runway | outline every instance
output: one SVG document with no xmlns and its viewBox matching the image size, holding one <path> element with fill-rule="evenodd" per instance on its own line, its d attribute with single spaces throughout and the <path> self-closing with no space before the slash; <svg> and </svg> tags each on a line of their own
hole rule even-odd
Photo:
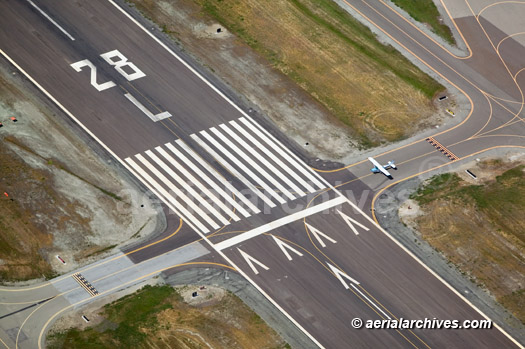
<svg viewBox="0 0 525 349">
<path fill-rule="evenodd" d="M 198 262 L 199 254 L 212 254 L 222 261 L 220 267 L 233 268 L 245 277 L 309 337 L 316 346 L 330 348 L 365 347 L 512 347 L 519 344 L 499 328 L 480 330 L 368 330 L 351 328 L 351 319 L 485 319 L 481 313 L 375 224 L 370 206 L 375 198 L 392 184 L 496 147 L 525 147 L 522 113 L 523 96 L 519 87 L 521 66 L 513 53 L 523 49 L 520 43 L 486 20 L 486 36 L 479 35 L 479 18 L 467 14 L 455 19 L 472 52 L 471 57 L 456 57 L 380 1 L 355 1 L 346 3 L 399 45 L 467 96 L 472 109 L 467 119 L 455 127 L 374 157 L 381 163 L 394 159 L 399 166 L 393 182 L 380 175 L 372 175 L 367 160 L 327 172 L 307 167 L 303 155 L 288 147 L 287 138 L 261 118 L 235 104 L 227 91 L 213 85 L 167 46 L 110 1 L 70 1 L 53 7 L 49 1 L 5 1 L 1 3 L 0 49 L 6 63 L 23 72 L 37 87 L 165 204 L 169 228 L 157 238 L 123 252 L 129 265 L 112 270 L 123 284 L 133 277 L 120 271 L 139 263 L 157 263 L 160 257 L 180 247 L 199 243 L 200 252 L 183 259 Z M 31 312 L 21 324 L 0 318 L 0 338 L 7 348 L 42 346 L 42 335 L 50 324 L 49 316 L 76 303 L 68 298 L 72 285 L 65 288 L 45 286 L 45 295 L 29 300 L 47 299 L 35 313 Z M 90 286 L 99 291 L 94 297 L 103 297 L 112 287 L 99 279 L 105 270 L 93 265 L 97 278 L 88 278 Z M 6 290 L 0 290 L 0 299 L 8 303 L 25 299 L 22 292 L 16 299 Z M 490 38 L 500 38 L 502 52 L 491 52 Z M 24 327 L 25 340 L 11 334 Z M 456 4 L 453 10 L 463 14 L 468 10 Z M 78 292 L 87 298 L 81 279 Z M 170 266 L 162 263 L 152 276 Z"/>
</svg>

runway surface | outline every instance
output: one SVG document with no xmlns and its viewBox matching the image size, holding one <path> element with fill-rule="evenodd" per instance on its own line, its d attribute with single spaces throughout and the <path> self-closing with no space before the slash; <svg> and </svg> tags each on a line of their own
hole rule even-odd
<svg viewBox="0 0 525 349">
<path fill-rule="evenodd" d="M 126 266 L 109 261 L 115 270 L 96 265 L 89 267 L 96 277 L 70 277 L 64 289 L 56 281 L 18 292 L 0 289 L 0 300 L 11 304 L 6 314 L 0 313 L 0 338 L 6 347 L 33 348 L 42 344 L 43 334 L 58 313 L 79 301 L 103 296 L 112 289 L 104 273 L 115 276 L 123 285 L 134 280 L 126 268 L 144 263 L 155 266 L 146 275 L 156 275 L 170 266 L 161 258 L 175 249 L 199 245 L 198 251 L 174 263 L 199 263 L 199 256 L 210 253 L 221 259 L 219 267 L 234 268 L 251 282 L 311 338 L 314 345 L 330 348 L 365 347 L 512 347 L 518 344 L 498 328 L 479 330 L 380 330 L 352 329 L 351 319 L 440 319 L 461 320 L 484 319 L 483 315 L 378 227 L 368 206 L 357 207 L 393 184 L 496 147 L 525 147 L 522 113 L 523 97 L 520 86 L 522 63 L 516 57 L 524 49 L 517 36 L 524 26 L 503 24 L 507 8 L 491 7 L 483 10 L 484 4 L 454 3 L 451 12 L 472 53 L 469 57 L 456 57 L 380 1 L 354 1 L 347 4 L 412 55 L 466 95 L 473 110 L 460 125 L 375 157 L 381 163 L 395 159 L 400 169 L 394 172 L 395 181 L 370 173 L 370 164 L 364 160 L 339 170 L 319 171 L 307 167 L 301 155 L 285 146 L 286 138 L 260 117 L 244 111 L 152 35 L 151 28 L 143 28 L 111 1 L 71 1 L 55 5 L 48 1 L 4 1 L 0 3 L 0 48 L 6 62 L 23 72 L 49 98 L 61 108 L 165 204 L 169 228 L 158 237 L 126 251 L 117 260 L 127 262 Z M 516 3 L 514 11 L 523 11 Z"/>
</svg>

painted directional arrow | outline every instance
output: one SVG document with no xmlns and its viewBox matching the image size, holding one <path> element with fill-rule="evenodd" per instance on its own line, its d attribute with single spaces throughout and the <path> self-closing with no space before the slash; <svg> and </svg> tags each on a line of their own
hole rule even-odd
<svg viewBox="0 0 525 349">
<path fill-rule="evenodd" d="M 275 236 L 273 234 L 272 236 L 274 240 L 288 259 L 289 260 L 291 261 L 293 259 L 288 251 L 289 250 L 293 252 L 299 256 L 303 256 L 303 254 L 288 244 L 282 241 Z"/>
<path fill-rule="evenodd" d="M 269 267 L 268 267 L 253 257 L 244 252 L 238 248 L 238 250 L 252 270 L 255 274 L 258 274 L 259 272 L 255 266 L 254 263 L 266 270 L 269 270 Z"/>
<path fill-rule="evenodd" d="M 317 229 L 307 223 L 305 223 L 308 228 L 310 231 L 315 237 L 319 243 L 322 247 L 326 247 L 326 245 L 324 242 L 321 238 L 321 236 L 328 240 L 329 241 L 335 244 L 337 241 L 331 238 Z"/>
<path fill-rule="evenodd" d="M 369 228 L 368 228 L 350 217 L 345 214 L 339 210 L 337 210 L 338 214 L 342 217 L 352 230 L 355 234 L 355 235 L 359 235 L 359 233 L 355 227 L 354 224 L 360 227 L 366 231 L 369 231 Z"/>
<path fill-rule="evenodd" d="M 347 289 L 351 288 L 349 286 L 344 279 L 346 279 L 355 284 L 357 285 L 361 284 L 358 281 L 352 278 L 345 273 L 340 270 L 329 263 L 327 263 L 327 264 L 331 270 L 343 285 L 346 289 Z"/>
</svg>

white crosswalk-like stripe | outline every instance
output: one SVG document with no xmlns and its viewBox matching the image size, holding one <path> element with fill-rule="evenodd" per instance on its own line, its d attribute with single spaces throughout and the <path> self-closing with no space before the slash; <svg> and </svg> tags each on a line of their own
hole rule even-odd
<svg viewBox="0 0 525 349">
<path fill-rule="evenodd" d="M 197 205 L 189 198 L 176 186 L 169 180 L 147 160 L 141 154 L 137 154 L 135 157 L 152 173 L 166 185 L 167 185 L 170 190 L 193 210 L 197 214 L 203 219 L 211 226 L 215 229 L 219 229 L 221 227 L 214 221 Z"/>
<path fill-rule="evenodd" d="M 262 193 L 247 179 L 240 173 L 228 162 L 218 154 L 200 138 L 194 133 L 191 137 L 203 148 L 209 153 L 223 166 L 231 173 L 235 176 L 248 188 L 264 201 L 268 205 L 272 208 L 276 206 L 271 200 Z M 206 135 L 214 142 L 214 146 L 222 148 L 221 150 L 227 151 L 204 131 L 202 131 L 201 134 Z M 242 167 L 246 169 L 246 167 L 241 164 Z M 232 155 L 234 161 L 236 160 Z"/>
<path fill-rule="evenodd" d="M 151 151 L 149 150 L 145 152 L 145 153 L 170 176 L 192 196 L 196 199 L 212 214 L 224 225 L 228 225 L 229 221 L 225 218 L 214 208 L 205 200 L 198 200 L 202 198 L 186 181 L 179 176 L 166 164 Z M 195 182 L 192 184 L 196 184 L 199 182 Z"/>
<path fill-rule="evenodd" d="M 276 175 L 279 179 L 285 183 L 294 191 L 300 196 L 304 196 L 306 194 L 299 188 L 274 166 L 257 152 L 254 148 L 249 145 L 241 138 L 236 134 L 225 124 L 221 124 L 220 127 L 234 139 L 256 159 L 258 159 L 265 166 Z M 290 199 L 295 199 L 295 197 L 291 197 L 287 195 Z M 276 160 L 279 164 L 283 162 Z M 285 193 L 285 191 L 282 192 Z"/>
<path fill-rule="evenodd" d="M 238 155 L 267 180 L 277 189 L 281 192 L 291 200 L 296 198 L 275 179 L 271 176 L 249 156 L 245 153 L 238 147 L 229 140 L 213 126 L 210 130 L 224 143 L 232 150 Z M 284 204 L 285 200 L 263 181 L 251 171 L 249 172 L 244 171 L 260 182 L 261 186 L 264 188 L 280 202 Z M 258 161 L 262 161 L 263 159 L 259 157 Z"/>
<path fill-rule="evenodd" d="M 223 211 L 227 213 L 233 220 L 238 221 L 241 219 L 228 207 L 205 186 L 200 183 L 196 178 L 163 149 L 160 146 L 155 148 L 168 162 L 172 164 L 189 180 L 193 183 L 197 185 L 203 192 L 209 198 Z M 215 188 L 215 192 L 223 191 L 211 180 L 208 184 Z M 194 172 L 201 171 L 193 165 Z M 232 198 L 225 193 L 225 198 Z M 183 158 L 181 156 L 181 161 Z M 241 209 L 243 208 L 239 206 Z M 231 201 L 235 202 L 234 200 Z"/>
<path fill-rule="evenodd" d="M 294 154 L 285 147 L 267 131 L 250 118 L 243 118 L 189 135 L 201 150 L 194 149 L 180 139 L 154 148 L 125 159 L 137 176 L 142 178 L 147 187 L 151 190 L 192 227 L 206 233 L 239 220 L 241 215 L 246 218 L 261 211 L 252 200 L 257 199 L 272 209 L 276 207 L 276 203 L 285 204 L 287 200 L 293 200 L 317 191 L 314 186 L 320 189 L 326 188 L 321 178 L 310 169 Z M 239 190 L 221 174 L 222 167 L 239 181 L 245 189 Z M 209 156 L 213 157 L 216 168 L 205 160 Z"/>
<path fill-rule="evenodd" d="M 157 182 L 150 176 L 136 163 L 130 158 L 126 158 L 125 160 L 139 175 L 141 177 L 148 183 L 176 208 L 180 213 L 182 217 L 190 221 L 194 224 L 204 233 L 210 232 L 208 228 L 207 228 L 197 219 L 189 212 L 186 209 L 182 204 L 177 201 Z"/>
<path fill-rule="evenodd" d="M 282 156 L 293 166 L 309 179 L 312 182 L 316 184 L 319 189 L 323 189 L 327 186 L 323 184 L 310 172 L 312 171 L 303 166 L 291 156 L 290 157 L 291 152 L 285 147 L 277 145 L 272 139 L 273 137 L 265 130 L 259 125 L 254 122 L 250 122 L 247 118 L 241 117 L 239 120 L 249 128 L 252 132 L 256 134 L 272 148 L 276 152 Z"/>
<path fill-rule="evenodd" d="M 269 157 L 274 157 L 277 155 L 271 152 L 268 148 L 264 147 L 260 142 L 234 120 L 229 123 L 242 134 L 261 151 Z M 284 162 L 281 161 L 277 164 L 286 171 L 291 178 L 292 178 L 306 189 L 306 191 L 312 193 L 316 191 L 308 182 L 304 180 L 295 172 Z M 291 186 L 291 188 L 297 191 L 302 197 L 305 193 Z"/>
<path fill-rule="evenodd" d="M 183 142 L 178 139 L 175 143 L 187 153 L 200 165 L 205 169 L 227 189 L 236 197 L 240 199 L 250 210 L 256 214 L 260 213 L 260 210 L 248 199 L 241 193 L 205 161 Z M 212 187 L 220 193 L 229 203 L 246 217 L 251 215 L 229 195 L 223 191 L 222 192 L 218 186 Z M 194 171 L 202 178 L 214 182 L 195 166 Z M 176 155 L 181 155 L 174 146 L 168 143 L 166 145 L 170 151 L 171 151 Z M 191 163 L 188 160 L 187 163 Z"/>
</svg>

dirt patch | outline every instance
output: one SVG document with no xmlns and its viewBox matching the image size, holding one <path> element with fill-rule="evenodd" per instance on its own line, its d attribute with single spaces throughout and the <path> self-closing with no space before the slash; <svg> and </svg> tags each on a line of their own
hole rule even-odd
<svg viewBox="0 0 525 349">
<path fill-rule="evenodd" d="M 133 294 L 117 299 L 94 312 L 90 305 L 91 313 L 85 310 L 81 313 L 89 317 L 90 323 L 79 324 L 80 313 L 76 313 L 74 323 L 67 326 L 63 319 L 58 321 L 50 332 L 47 343 L 49 348 L 81 348 L 87 345 L 103 347 L 127 347 L 131 345 L 136 348 L 282 348 L 289 347 L 266 323 L 243 303 L 239 298 L 224 290 L 216 287 L 207 288 L 205 301 L 193 302 L 191 294 L 196 290 L 205 292 L 196 286 L 186 286 L 175 289 L 169 286 L 146 286 Z M 190 303 L 184 300 L 189 297 Z"/>
<path fill-rule="evenodd" d="M 402 139 L 422 128 L 432 127 L 448 118 L 444 113 L 437 113 L 429 98 L 387 68 L 382 67 L 373 59 L 383 55 L 410 74 L 415 74 L 425 87 L 435 83 L 391 48 L 378 49 L 374 36 L 341 9 L 337 10 L 336 22 L 319 24 L 290 1 L 279 1 L 269 4 L 251 0 L 222 3 L 211 1 L 168 0 L 164 1 L 134 0 L 133 4 L 147 17 L 158 23 L 164 32 L 173 36 L 186 52 L 190 52 L 204 66 L 257 106 L 276 123 L 279 128 L 311 154 L 319 158 L 337 161 L 357 152 L 359 148 Z M 356 46 L 345 41 L 350 37 L 361 45 L 367 46 L 374 39 L 372 58 L 362 54 Z M 328 29 L 340 25 L 338 21 L 351 21 L 351 25 L 343 25 L 349 32 L 335 34 Z M 326 11 L 321 14 L 313 11 L 314 17 L 331 18 Z M 221 18 L 221 23 L 216 22 L 216 18 Z"/>
<path fill-rule="evenodd" d="M 461 167 L 456 174 L 445 174 L 433 177 L 412 196 L 413 200 L 405 202 L 399 210 L 399 216 L 404 223 L 420 232 L 423 238 L 475 283 L 489 290 L 499 302 L 525 324 L 525 224 L 523 220 L 525 209 L 525 154 L 515 154 L 503 159 L 493 159 L 480 162 L 474 161 Z M 477 180 L 465 173 L 465 168 L 476 174 Z"/>
<path fill-rule="evenodd" d="M 124 243 L 131 242 L 130 238 L 142 228 L 142 235 L 148 235 L 162 224 L 162 218 L 158 218 L 158 209 L 133 183 L 130 177 L 112 164 L 112 160 L 93 151 L 67 124 L 57 112 L 48 106 L 18 74 L 1 65 L 0 70 L 0 121 L 4 125 L 0 130 L 0 140 L 2 144 L 0 151 L 0 212 L 0 282 L 47 278 L 71 270 L 110 253 Z M 68 264 L 61 263 L 55 256 L 60 255 Z"/>
</svg>

